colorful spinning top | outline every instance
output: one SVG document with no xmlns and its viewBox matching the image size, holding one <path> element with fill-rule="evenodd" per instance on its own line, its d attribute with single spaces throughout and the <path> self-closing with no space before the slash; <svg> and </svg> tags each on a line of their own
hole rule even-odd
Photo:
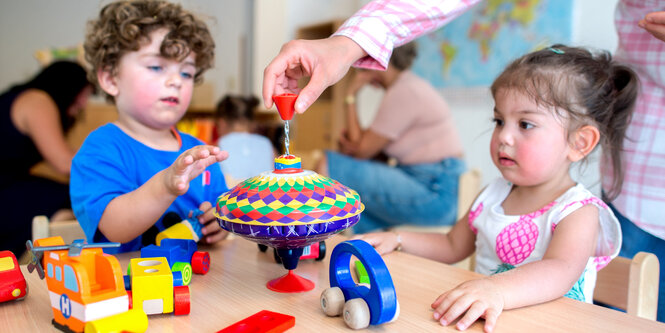
<svg viewBox="0 0 665 333">
<path fill-rule="evenodd" d="M 364 208 L 357 192 L 334 180 L 311 171 L 300 169 L 300 159 L 292 155 L 275 158 L 275 170 L 245 180 L 217 199 L 216 206 L 216 215 L 222 228 L 254 242 L 275 248 L 285 268 L 290 272 L 283 277 L 268 283 L 269 289 L 285 292 L 294 292 L 311 290 L 315 286 L 311 282 L 292 273 L 304 248 L 310 245 L 324 240 L 335 234 L 352 226 L 357 223 Z"/>
<path fill-rule="evenodd" d="M 283 155 L 275 159 L 275 170 L 247 179 L 219 197 L 216 203 L 216 216 L 222 228 L 247 239 L 276 249 L 288 274 L 268 282 L 267 287 L 272 290 L 282 292 L 300 292 L 314 289 L 314 283 L 293 273 L 305 247 L 324 240 L 354 225 L 359 219 L 364 207 L 357 192 L 332 179 L 309 170 L 302 170 L 300 158 L 292 155 Z"/>
</svg>

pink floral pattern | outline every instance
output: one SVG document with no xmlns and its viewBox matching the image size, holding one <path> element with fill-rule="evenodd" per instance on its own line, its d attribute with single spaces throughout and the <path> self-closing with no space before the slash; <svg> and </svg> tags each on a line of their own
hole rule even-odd
<svg viewBox="0 0 665 333">
<path fill-rule="evenodd" d="M 552 202 L 538 211 L 520 216 L 518 221 L 510 224 L 503 229 L 496 238 L 496 246 L 495 251 L 498 257 L 505 263 L 513 265 L 517 265 L 521 263 L 530 256 L 534 249 L 539 233 L 538 228 L 531 220 L 542 215 L 550 209 L 556 202 Z"/>
<path fill-rule="evenodd" d="M 471 210 L 470 209 L 468 223 L 469 221 L 469 226 L 472 232 L 477 235 L 478 231 L 476 227 L 473 226 L 473 223 L 478 216 L 482 213 L 483 209 L 483 203 L 481 203 L 477 206 L 475 210 Z"/>
<path fill-rule="evenodd" d="M 601 257 L 597 257 L 593 260 L 596 265 L 596 270 L 598 271 L 607 266 L 612 259 L 610 256 L 599 256 Z"/>
</svg>

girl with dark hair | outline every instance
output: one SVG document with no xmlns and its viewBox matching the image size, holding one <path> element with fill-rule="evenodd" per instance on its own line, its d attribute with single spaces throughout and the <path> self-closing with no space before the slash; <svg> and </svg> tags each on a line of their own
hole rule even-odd
<svg viewBox="0 0 665 333">
<path fill-rule="evenodd" d="M 0 140 L 6 143 L 0 162 L 3 171 L 0 175 L 0 200 L 5 216 L 2 220 L 3 231 L 0 235 L 0 250 L 12 250 L 17 256 L 23 252 L 25 241 L 31 238 L 31 218 L 36 215 L 44 215 L 51 216 L 62 209 L 70 209 L 69 190 L 67 185 L 31 175 L 29 170 L 39 162 L 46 161 L 57 173 L 65 176 L 69 176 L 71 161 L 76 151 L 67 144 L 65 135 L 75 122 L 76 117 L 86 104 L 93 87 L 87 79 L 85 69 L 77 63 L 66 61 L 57 61 L 45 68 L 28 82 L 12 87 L 0 96 Z"/>
<path fill-rule="evenodd" d="M 597 146 L 601 146 L 614 172 L 616 181 L 608 189 L 608 196 L 616 195 L 622 187 L 622 145 L 633 111 L 638 91 L 638 77 L 630 68 L 614 61 L 608 52 L 593 53 L 581 48 L 554 46 L 528 54 L 512 62 L 494 82 L 490 89 L 494 99 L 493 120 L 495 125 L 490 144 L 491 159 L 503 176 L 491 182 L 477 197 L 469 210 L 447 234 L 402 232 L 368 234 L 360 236 L 384 254 L 400 248 L 404 251 L 446 263 L 452 263 L 462 260 L 475 252 L 475 271 L 485 276 L 464 283 L 439 295 L 431 305 L 434 319 L 445 326 L 455 322 L 457 329 L 464 330 L 481 317 L 485 318 L 484 332 L 492 331 L 502 310 L 543 303 L 563 296 L 590 303 L 593 295 L 597 272 L 618 254 L 623 240 L 618 219 L 606 204 L 570 176 L 571 164 L 585 160 Z"/>
</svg>

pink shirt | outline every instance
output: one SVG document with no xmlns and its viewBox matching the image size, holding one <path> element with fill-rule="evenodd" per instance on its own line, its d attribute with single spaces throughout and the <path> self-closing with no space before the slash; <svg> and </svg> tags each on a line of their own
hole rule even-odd
<svg viewBox="0 0 665 333">
<path fill-rule="evenodd" d="M 458 16 L 481 0 L 375 0 L 364 6 L 343 24 L 333 35 L 345 36 L 353 40 L 367 52 L 368 56 L 357 61 L 353 66 L 371 69 L 386 70 L 393 49 L 429 32 L 436 30 Z"/>
<path fill-rule="evenodd" d="M 624 142 L 624 150 L 625 176 L 622 190 L 618 198 L 613 201 L 613 205 L 625 216 L 642 229 L 660 238 L 665 239 L 665 178 L 665 43 L 638 26 L 637 22 L 650 12 L 665 10 L 665 0 L 622 0 L 618 3 L 615 15 L 615 23 L 619 38 L 619 45 L 614 59 L 625 63 L 636 71 L 640 79 L 641 88 L 632 119 L 627 131 L 627 138 Z M 612 180 L 611 168 L 605 167 L 608 163 L 601 163 L 601 170 L 604 188 L 609 188 Z"/>
<path fill-rule="evenodd" d="M 402 72 L 394 82 L 386 91 L 374 120 L 370 126 L 371 130 L 392 140 L 384 149 L 386 155 L 396 158 L 400 164 L 408 165 L 437 162 L 450 157 L 462 157 L 462 151 L 460 139 L 448 106 L 440 94 L 426 81 L 407 70 Z"/>
</svg>

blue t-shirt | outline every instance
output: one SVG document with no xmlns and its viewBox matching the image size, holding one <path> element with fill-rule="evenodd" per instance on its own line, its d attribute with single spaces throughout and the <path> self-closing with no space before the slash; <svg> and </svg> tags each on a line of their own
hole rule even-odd
<svg viewBox="0 0 665 333">
<path fill-rule="evenodd" d="M 178 151 L 165 151 L 153 149 L 134 139 L 113 124 L 106 124 L 93 131 L 86 139 L 72 161 L 70 180 L 70 191 L 74 213 L 84 231 L 89 242 L 102 242 L 109 241 L 98 230 L 98 225 L 103 213 L 110 201 L 119 196 L 137 189 L 157 173 L 167 168 L 186 150 L 204 143 L 190 135 L 179 133 L 183 144 Z M 187 193 L 176 198 L 165 213 L 174 212 L 184 218 L 206 200 L 214 205 L 217 197 L 228 190 L 219 164 L 215 163 L 207 168 L 201 175 L 191 181 Z M 139 250 L 142 245 L 140 236 L 129 242 L 122 244 L 120 248 L 106 252 L 113 253 Z M 161 219 L 155 223 L 159 230 L 164 230 Z"/>
</svg>

